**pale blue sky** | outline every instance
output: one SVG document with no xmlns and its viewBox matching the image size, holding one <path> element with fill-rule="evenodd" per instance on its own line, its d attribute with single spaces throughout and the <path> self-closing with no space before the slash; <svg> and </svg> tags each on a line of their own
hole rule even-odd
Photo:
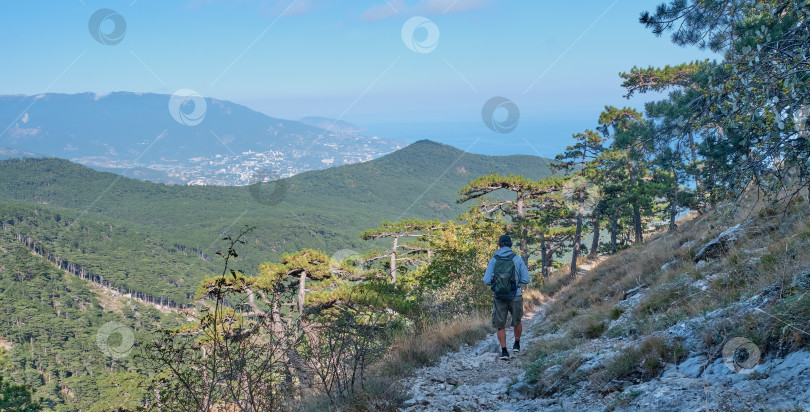
<svg viewBox="0 0 810 412">
<path fill-rule="evenodd" d="M 506 1 L 490 0 L 297 0 L 94 1 L 90 0 L 18 1 L 0 1 L 0 79 L 0 94 L 20 94 L 134 91 L 170 94 L 179 89 L 193 89 L 208 97 L 231 100 L 275 117 L 294 119 L 309 115 L 328 116 L 362 124 L 480 121 L 481 105 L 495 95 L 514 100 L 527 124 L 550 120 L 580 119 L 566 135 L 580 131 L 583 119 L 595 119 L 604 104 L 640 106 L 653 95 L 625 101 L 617 73 L 635 66 L 663 65 L 710 57 L 708 53 L 672 45 L 667 37 L 657 38 L 638 23 L 639 12 L 653 9 L 661 0 Z M 438 46 L 431 53 L 417 53 L 406 47 L 400 34 L 404 23 L 412 16 L 425 16 L 439 28 Z M 114 9 L 127 21 L 126 37 L 117 45 L 102 45 L 88 31 L 89 17 L 100 8 Z M 102 25 L 103 33 L 112 29 L 109 20 Z M 418 41 L 426 32 L 416 31 Z"/>
</svg>

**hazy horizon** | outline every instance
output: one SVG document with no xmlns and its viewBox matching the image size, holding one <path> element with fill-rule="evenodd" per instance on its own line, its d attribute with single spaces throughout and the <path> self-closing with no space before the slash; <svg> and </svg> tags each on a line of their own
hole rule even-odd
<svg viewBox="0 0 810 412">
<path fill-rule="evenodd" d="M 638 108 L 661 95 L 643 95 L 625 100 L 618 73 L 636 66 L 659 66 L 715 57 L 713 53 L 675 46 L 666 36 L 656 37 L 638 22 L 639 13 L 657 5 L 646 1 L 555 3 L 542 2 L 517 4 L 493 0 L 403 0 L 333 3 L 316 0 L 272 0 L 254 1 L 196 0 L 177 3 L 87 3 L 83 1 L 57 3 L 44 15 L 36 2 L 5 3 L 0 18 L 0 34 L 16 40 L 0 45 L 0 52 L 11 57 L 0 70 L 7 82 L 0 87 L 0 94 L 145 92 L 171 94 L 187 88 L 207 97 L 232 101 L 273 117 L 294 120 L 307 116 L 321 116 L 373 127 L 391 138 L 415 141 L 432 133 L 410 125 L 463 125 L 465 136 L 453 135 L 443 142 L 481 154 L 542 154 L 549 157 L 566 146 L 561 140 L 594 125 L 605 104 Z M 512 133 L 487 129 L 482 120 L 482 107 L 495 96 L 508 99 L 521 113 Z"/>
</svg>

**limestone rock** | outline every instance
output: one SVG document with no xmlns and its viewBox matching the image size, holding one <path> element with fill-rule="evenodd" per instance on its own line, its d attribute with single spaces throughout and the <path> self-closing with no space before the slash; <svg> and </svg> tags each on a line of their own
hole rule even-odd
<svg viewBox="0 0 810 412">
<path fill-rule="evenodd" d="M 743 224 L 738 224 L 723 232 L 707 244 L 697 253 L 693 259 L 696 263 L 706 259 L 715 258 L 725 255 L 728 251 L 731 244 L 740 239 L 744 233 L 744 228 Z"/>
<path fill-rule="evenodd" d="M 677 366 L 678 371 L 684 375 L 691 378 L 697 378 L 702 373 L 707 360 L 706 356 L 696 356 L 689 358 Z"/>
<path fill-rule="evenodd" d="M 798 289 L 806 290 L 810 290 L 810 267 L 806 267 L 794 275 L 791 286 Z"/>
<path fill-rule="evenodd" d="M 585 362 L 578 368 L 576 372 L 580 374 L 585 375 L 590 373 L 603 366 L 603 357 L 599 356 L 595 354 L 590 354 L 590 356 L 583 356 L 583 358 L 591 358 Z"/>
<path fill-rule="evenodd" d="M 511 386 L 510 387 L 508 393 L 509 397 L 520 400 L 530 398 L 533 394 L 534 388 L 530 385 L 521 381 Z"/>
<path fill-rule="evenodd" d="M 663 271 L 665 271 L 675 267 L 682 262 L 678 259 L 673 258 L 662 265 L 660 269 Z"/>
<path fill-rule="evenodd" d="M 640 292 L 641 290 L 647 286 L 647 285 L 642 284 L 635 287 L 629 290 L 625 291 L 622 300 L 625 300 Z"/>
<path fill-rule="evenodd" d="M 680 246 L 680 249 L 685 249 L 689 248 L 696 243 L 694 242 L 696 241 L 692 240 L 684 243 Z"/>
<path fill-rule="evenodd" d="M 545 377 L 551 377 L 555 374 L 562 370 L 562 365 L 558 364 L 547 368 L 544 372 L 543 375 Z"/>
</svg>

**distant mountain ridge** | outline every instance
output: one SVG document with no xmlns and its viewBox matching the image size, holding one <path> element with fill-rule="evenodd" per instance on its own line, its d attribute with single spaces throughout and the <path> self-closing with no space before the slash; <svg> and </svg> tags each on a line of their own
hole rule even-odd
<svg viewBox="0 0 810 412">
<path fill-rule="evenodd" d="M 5 131 L 0 137 L 0 146 L 10 153 L 15 151 L 63 158 L 102 170 L 110 170 L 131 177 L 175 184 L 248 185 L 257 173 L 279 177 L 289 176 L 305 171 L 370 160 L 403 147 L 404 143 L 389 139 L 361 136 L 356 126 L 332 121 L 337 127 L 327 130 L 297 121 L 274 118 L 232 102 L 210 98 L 199 99 L 200 108 L 189 98 L 174 106 L 175 114 L 170 111 L 170 95 L 147 93 L 116 92 L 104 95 L 91 93 L 0 96 L 0 123 Z M 202 110 L 202 117 L 186 122 L 194 126 L 186 125 L 175 119 L 185 120 L 198 109 Z M 319 124 L 330 119 L 311 118 Z"/>
<path fill-rule="evenodd" d="M 327 118 L 325 117 L 310 116 L 300 119 L 300 122 L 308 125 L 326 130 L 345 133 L 362 133 L 366 131 L 366 127 L 359 126 L 345 121 Z"/>
</svg>

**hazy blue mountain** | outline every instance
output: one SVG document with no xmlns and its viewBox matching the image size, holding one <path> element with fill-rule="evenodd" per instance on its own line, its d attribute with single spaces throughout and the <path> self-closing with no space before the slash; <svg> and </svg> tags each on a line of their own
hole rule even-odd
<svg viewBox="0 0 810 412">
<path fill-rule="evenodd" d="M 350 123 L 342 120 L 338 120 L 324 117 L 309 116 L 300 119 L 300 122 L 311 126 L 335 132 L 348 133 L 362 133 L 366 131 L 366 128 L 361 126 Z"/>
<path fill-rule="evenodd" d="M 0 137 L 0 147 L 68 159 L 100 170 L 113 170 L 125 175 L 159 182 L 228 185 L 249 184 L 257 171 L 283 177 L 306 171 L 369 160 L 398 149 L 405 145 L 397 141 L 359 135 L 344 125 L 335 130 L 329 131 L 296 121 L 273 118 L 232 102 L 208 98 L 204 99 L 204 111 L 189 99 L 170 110 L 170 95 L 143 93 L 116 92 L 105 95 L 89 93 L 0 96 L 0 123 L 5 131 Z M 125 170 L 139 167 L 141 172 Z M 155 172 L 144 173 L 147 168 Z"/>
</svg>

